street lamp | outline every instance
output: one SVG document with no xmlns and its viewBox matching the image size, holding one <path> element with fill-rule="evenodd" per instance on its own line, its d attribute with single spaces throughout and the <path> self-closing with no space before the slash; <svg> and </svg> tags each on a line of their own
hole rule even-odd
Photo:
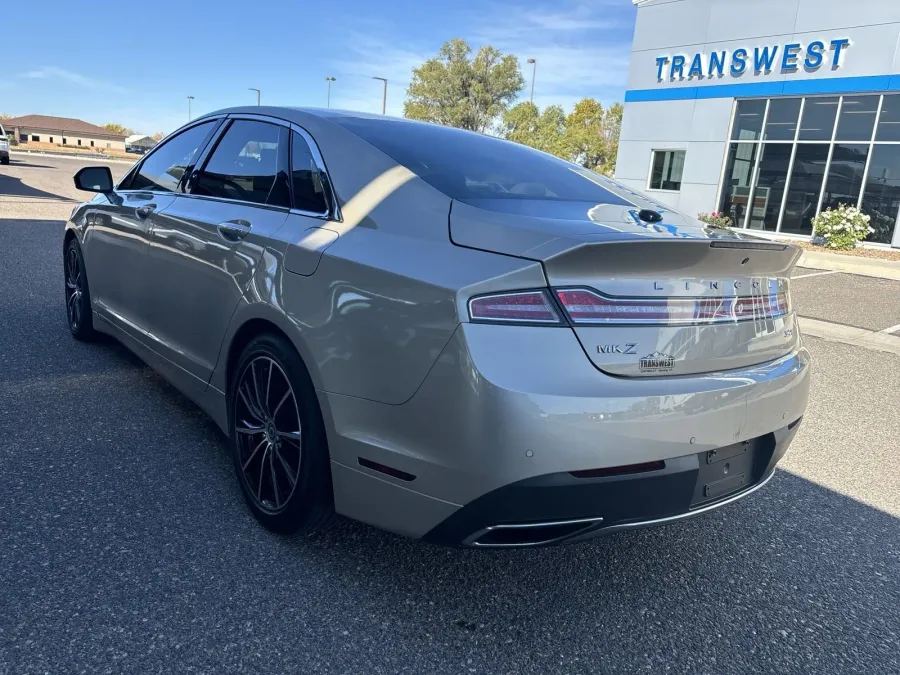
<svg viewBox="0 0 900 675">
<path fill-rule="evenodd" d="M 191 102 L 196 97 L 189 95 L 187 96 L 188 104 L 188 118 L 190 122 L 192 118 L 191 111 Z"/>
<path fill-rule="evenodd" d="M 382 110 L 382 115 L 386 114 L 386 105 L 387 83 L 387 79 L 382 77 L 373 76 L 372 79 L 378 80 L 383 82 Z"/>
<path fill-rule="evenodd" d="M 332 76 L 326 76 L 326 80 L 328 84 L 327 87 L 327 108 L 330 108 L 330 97 L 331 83 L 337 80 Z"/>
<path fill-rule="evenodd" d="M 254 88 L 248 88 L 248 90 L 257 92 L 257 106 L 261 105 L 260 104 L 260 100 L 261 94 L 260 89 Z"/>
<path fill-rule="evenodd" d="M 533 64 L 533 69 L 531 87 L 530 102 L 533 103 L 534 85 L 535 81 L 536 67 L 536 58 L 530 58 L 526 60 L 528 64 Z"/>
</svg>

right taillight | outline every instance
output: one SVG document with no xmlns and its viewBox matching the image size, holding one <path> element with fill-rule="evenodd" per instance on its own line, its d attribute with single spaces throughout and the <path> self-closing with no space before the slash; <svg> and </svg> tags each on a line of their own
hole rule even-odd
<svg viewBox="0 0 900 675">
<path fill-rule="evenodd" d="M 667 325 L 709 324 L 777 318 L 788 314 L 790 310 L 787 292 L 781 290 L 756 296 L 738 297 L 682 298 L 678 297 L 660 298 L 628 298 L 604 296 L 587 289 L 562 289 L 556 291 L 557 297 L 574 324 L 622 324 Z"/>
<path fill-rule="evenodd" d="M 469 308 L 470 318 L 475 321 L 525 323 L 535 323 L 553 325 L 558 325 L 562 324 L 560 316 L 547 292 L 537 290 L 487 295 L 474 298 L 469 301 Z"/>
</svg>

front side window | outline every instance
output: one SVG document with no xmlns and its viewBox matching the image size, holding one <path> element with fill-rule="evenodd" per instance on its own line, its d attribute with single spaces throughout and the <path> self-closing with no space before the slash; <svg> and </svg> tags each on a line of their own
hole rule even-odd
<svg viewBox="0 0 900 675">
<path fill-rule="evenodd" d="M 652 165 L 649 188 L 656 190 L 678 191 L 681 187 L 684 163 L 686 154 L 682 149 L 674 151 L 653 151 Z"/>
<path fill-rule="evenodd" d="M 247 120 L 237 120 L 231 124 L 216 146 L 192 188 L 192 194 L 286 207 L 290 205 L 289 194 L 285 172 L 280 169 L 286 156 L 287 130 L 274 124 Z"/>
<path fill-rule="evenodd" d="M 193 127 L 173 137 L 158 149 L 144 161 L 131 183 L 128 189 L 174 192 L 186 170 L 195 161 L 209 134 L 214 129 L 215 121 L 211 120 Z"/>
<path fill-rule="evenodd" d="M 305 139 L 298 133 L 292 132 L 291 172 L 294 207 L 298 209 L 312 213 L 323 214 L 327 212 L 327 204 L 322 174 Z"/>
</svg>

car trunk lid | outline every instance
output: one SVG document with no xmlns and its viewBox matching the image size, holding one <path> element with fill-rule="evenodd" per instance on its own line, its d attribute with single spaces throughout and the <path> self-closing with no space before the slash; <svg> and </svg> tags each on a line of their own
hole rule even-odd
<svg viewBox="0 0 900 675">
<path fill-rule="evenodd" d="M 564 309 L 586 354 L 594 366 L 611 375 L 626 377 L 664 377 L 725 371 L 774 360 L 796 349 L 799 337 L 789 299 L 788 277 L 801 251 L 782 243 L 765 241 L 729 230 L 709 228 L 695 220 L 634 194 L 630 204 L 593 204 L 539 200 L 477 200 L 467 204 L 454 202 L 450 225 L 452 241 L 459 245 L 541 261 L 553 296 Z M 638 213 L 650 207 L 664 216 L 656 224 L 642 221 Z"/>
</svg>

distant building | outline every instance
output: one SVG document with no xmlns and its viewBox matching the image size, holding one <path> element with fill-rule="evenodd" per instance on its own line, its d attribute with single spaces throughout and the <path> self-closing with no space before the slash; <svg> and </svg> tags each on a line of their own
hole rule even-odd
<svg viewBox="0 0 900 675">
<path fill-rule="evenodd" d="M 125 151 L 125 135 L 112 133 L 106 129 L 77 119 L 39 115 L 27 115 L 5 120 L 4 125 L 10 138 L 17 140 L 20 145 L 27 145 L 31 143 L 46 143 L 120 151 Z"/>
<path fill-rule="evenodd" d="M 156 145 L 156 142 L 149 135 L 135 134 L 126 138 L 125 143 L 126 151 L 131 152 L 135 152 L 143 154 Z"/>
</svg>

